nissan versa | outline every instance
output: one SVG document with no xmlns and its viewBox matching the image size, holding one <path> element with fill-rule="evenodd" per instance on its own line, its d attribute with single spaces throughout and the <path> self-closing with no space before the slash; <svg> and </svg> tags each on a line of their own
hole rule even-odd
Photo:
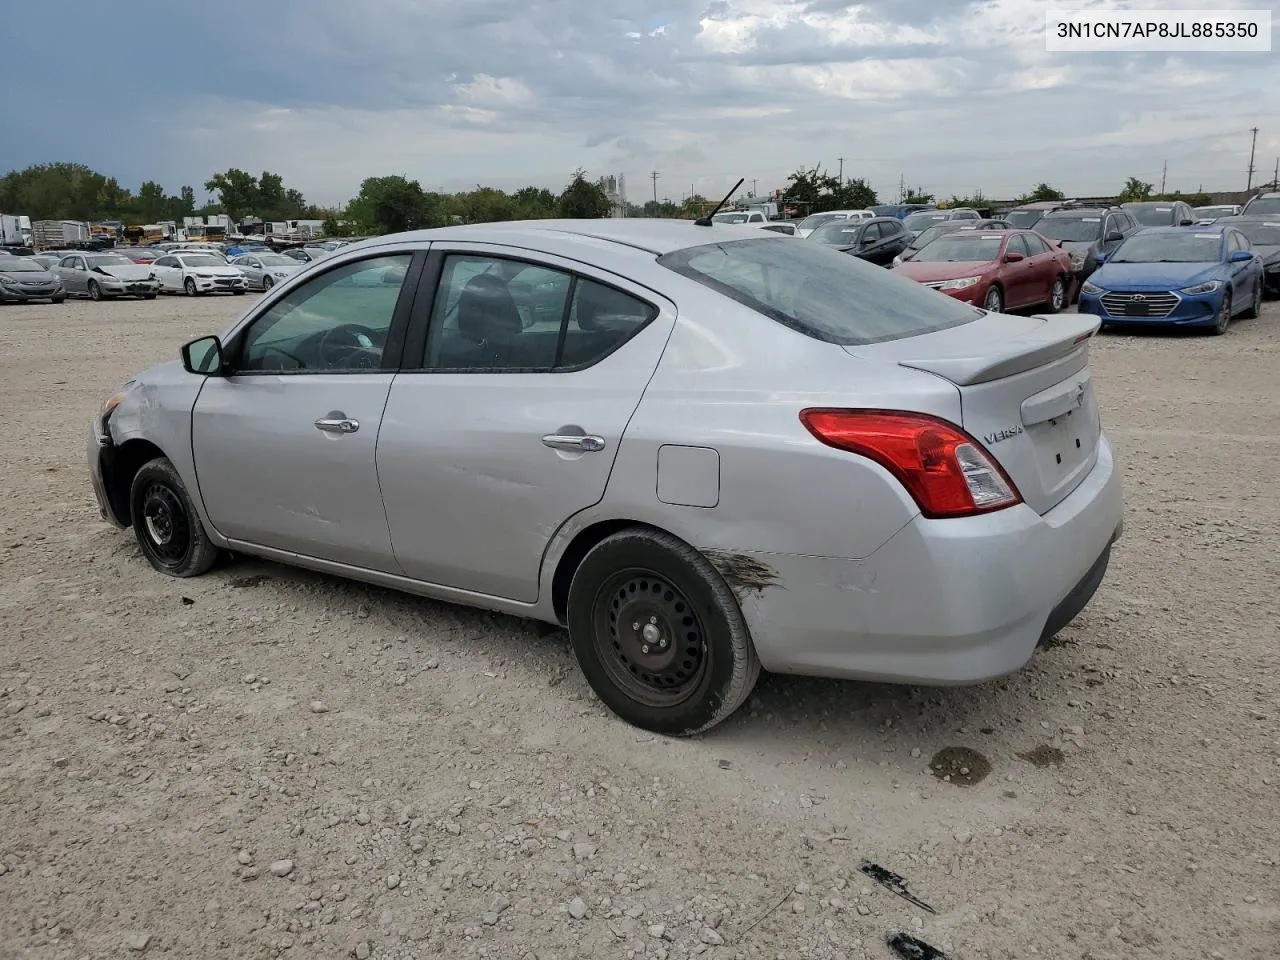
<svg viewBox="0 0 1280 960">
<path fill-rule="evenodd" d="M 87 455 L 102 516 L 132 531 L 154 569 L 179 578 L 208 572 L 223 551 L 250 554 L 438 598 L 566 625 L 581 668 L 599 697 L 623 719 L 661 733 L 688 735 L 722 722 L 746 699 L 761 671 L 932 684 L 969 684 L 1013 672 L 1084 607 L 1100 584 L 1122 525 L 1122 482 L 1101 422 L 1088 360 L 1096 316 L 1007 316 L 961 302 L 824 246 L 734 226 L 629 219 L 481 224 L 382 237 L 345 247 L 270 290 L 231 329 L 183 345 L 181 359 L 149 369 L 111 398 L 93 420 Z"/>
</svg>

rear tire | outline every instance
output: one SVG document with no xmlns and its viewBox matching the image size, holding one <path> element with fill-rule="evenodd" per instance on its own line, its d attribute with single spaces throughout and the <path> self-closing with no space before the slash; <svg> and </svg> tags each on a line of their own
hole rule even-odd
<svg viewBox="0 0 1280 960">
<path fill-rule="evenodd" d="M 1063 277 L 1060 276 L 1055 279 L 1050 291 L 1049 298 L 1047 302 L 1047 312 L 1055 314 L 1061 311 L 1065 304 L 1067 299 L 1067 288 Z"/>
<path fill-rule="evenodd" d="M 180 475 L 168 459 L 161 457 L 144 464 L 132 480 L 130 496 L 130 509 L 135 536 L 144 555 L 157 571 L 176 578 L 193 577 L 207 572 L 217 560 L 220 551 L 208 538 Z"/>
<path fill-rule="evenodd" d="M 580 666 L 593 690 L 616 715 L 635 726 L 665 735 L 690 736 L 709 729 L 727 718 L 747 699 L 762 669 L 733 591 L 705 556 L 671 534 L 637 527 L 607 537 L 587 554 L 574 574 L 568 595 L 567 618 L 569 633 Z"/>
<path fill-rule="evenodd" d="M 1232 315 L 1231 298 L 1231 293 L 1229 289 L 1224 292 L 1220 307 L 1219 313 L 1215 324 L 1211 329 L 1212 334 L 1216 336 L 1224 335 L 1228 331 L 1230 324 Z"/>
<path fill-rule="evenodd" d="M 1261 312 L 1263 297 L 1264 282 L 1260 279 L 1255 288 L 1249 307 L 1241 316 L 1246 319 L 1254 319 L 1258 318 Z"/>
<path fill-rule="evenodd" d="M 1002 292 L 998 285 L 993 284 L 988 290 L 984 298 L 983 308 L 994 313 L 1001 313 L 1004 305 L 1003 296 Z"/>
</svg>

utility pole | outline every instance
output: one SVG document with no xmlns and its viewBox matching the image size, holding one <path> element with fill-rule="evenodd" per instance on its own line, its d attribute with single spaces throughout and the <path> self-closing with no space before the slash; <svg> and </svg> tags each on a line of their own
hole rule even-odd
<svg viewBox="0 0 1280 960">
<path fill-rule="evenodd" d="M 758 181 L 755 177 L 752 180 L 752 197 L 757 197 L 757 185 Z"/>
<path fill-rule="evenodd" d="M 900 179 L 898 199 L 899 203 L 902 202 L 905 195 L 905 179 L 904 175 L 900 174 Z"/>
<path fill-rule="evenodd" d="M 1280 156 L 1276 160 L 1275 170 L 1273 174 L 1272 189 L 1280 191 Z"/>
<path fill-rule="evenodd" d="M 1252 189 L 1252 178 L 1255 171 L 1254 161 L 1258 128 L 1256 127 L 1251 129 L 1252 139 L 1248 171 L 1248 178 L 1246 192 Z"/>
<path fill-rule="evenodd" d="M 657 193 L 656 184 L 659 177 L 659 172 L 655 170 L 651 172 L 650 177 L 653 182 L 653 198 L 656 205 L 657 202 Z"/>
<path fill-rule="evenodd" d="M 1167 159 L 1164 163 L 1161 184 L 1160 193 L 1163 197 L 1166 191 L 1167 171 Z"/>
<path fill-rule="evenodd" d="M 844 185 L 843 170 L 844 157 L 838 158 L 839 164 L 839 171 L 838 178 L 841 185 Z"/>
</svg>

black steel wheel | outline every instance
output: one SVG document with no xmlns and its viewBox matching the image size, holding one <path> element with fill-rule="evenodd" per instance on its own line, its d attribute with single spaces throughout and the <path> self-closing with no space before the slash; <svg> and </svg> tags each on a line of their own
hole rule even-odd
<svg viewBox="0 0 1280 960">
<path fill-rule="evenodd" d="M 218 548 L 210 542 L 177 471 L 167 459 L 159 458 L 146 463 L 136 474 L 131 487 L 131 517 L 135 536 L 144 555 L 156 570 L 174 577 L 190 577 L 206 572 L 218 558 Z"/>
<path fill-rule="evenodd" d="M 610 536 L 589 551 L 575 572 L 570 586 L 567 610 L 569 632 L 579 664 L 597 696 L 620 717 L 635 726 L 668 735 L 688 736 L 710 728 L 731 715 L 751 693 L 761 668 L 734 593 L 706 557 L 676 537 L 650 528 L 634 528 Z"/>
</svg>

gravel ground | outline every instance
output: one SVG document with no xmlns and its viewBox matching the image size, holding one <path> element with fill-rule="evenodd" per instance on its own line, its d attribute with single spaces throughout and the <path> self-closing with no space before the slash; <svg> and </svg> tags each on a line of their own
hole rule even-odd
<svg viewBox="0 0 1280 960">
<path fill-rule="evenodd" d="M 250 560 L 183 583 L 153 574 L 129 538 L 97 519 L 82 447 L 90 413 L 132 373 L 174 355 L 181 340 L 223 328 L 247 298 L 0 308 L 0 403 L 8 416 L 0 462 L 6 497 L 0 508 L 0 956 L 39 958 L 177 957 L 570 958 L 887 958 L 886 933 L 906 929 L 961 960 L 1020 958 L 1264 960 L 1280 953 L 1280 619 L 1277 480 L 1280 476 L 1280 305 L 1218 337 L 1107 334 L 1094 346 L 1106 423 L 1127 476 L 1128 528 L 1095 603 L 1021 674 L 974 689 L 936 690 L 765 677 L 747 709 L 705 738 L 673 743 L 615 721 L 591 696 L 560 632 Z M 905 876 L 936 915 L 895 896 L 857 872 L 863 857 Z M 955 758 L 950 781 L 935 777 L 934 755 L 951 747 Z"/>
</svg>

